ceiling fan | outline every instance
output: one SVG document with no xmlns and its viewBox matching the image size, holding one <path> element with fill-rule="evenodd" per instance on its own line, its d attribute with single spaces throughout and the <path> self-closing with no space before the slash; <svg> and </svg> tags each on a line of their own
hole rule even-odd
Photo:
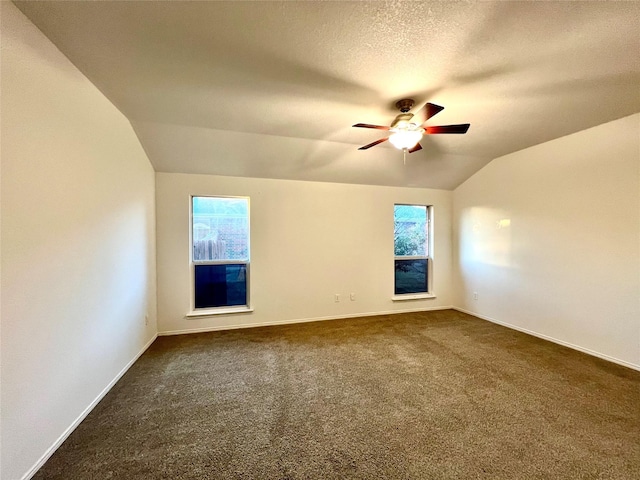
<svg viewBox="0 0 640 480">
<path fill-rule="evenodd" d="M 420 124 L 411 122 L 415 114 L 408 113 L 415 103 L 413 99 L 403 99 L 396 102 L 395 106 L 399 109 L 401 113 L 395 117 L 390 126 L 385 126 L 366 124 L 362 123 L 354 124 L 353 127 L 370 128 L 391 131 L 390 135 L 363 146 L 358 150 L 365 150 L 388 140 L 397 148 L 406 152 L 411 153 L 423 149 L 419 142 L 424 134 L 465 134 L 469 128 L 470 124 L 463 124 L 436 126 L 429 126 L 423 125 L 430 119 L 445 108 L 428 102 L 418 113 L 424 112 Z"/>
</svg>

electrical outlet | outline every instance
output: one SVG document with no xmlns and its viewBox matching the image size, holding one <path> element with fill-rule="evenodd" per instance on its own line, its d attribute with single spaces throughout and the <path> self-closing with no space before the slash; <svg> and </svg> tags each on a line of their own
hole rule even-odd
<svg viewBox="0 0 640 480">
<path fill-rule="evenodd" d="M 355 301 L 356 300 L 356 296 L 355 293 L 351 293 L 350 295 L 350 299 L 351 301 Z"/>
<path fill-rule="evenodd" d="M 335 303 L 339 303 L 340 301 L 340 296 L 339 294 L 335 294 L 334 299 Z"/>
<path fill-rule="evenodd" d="M 473 298 L 474 300 L 478 300 L 478 294 L 477 292 L 473 292 Z"/>
<path fill-rule="evenodd" d="M 149 317 L 147 313 L 145 316 L 145 325 L 148 325 L 149 323 Z"/>
</svg>

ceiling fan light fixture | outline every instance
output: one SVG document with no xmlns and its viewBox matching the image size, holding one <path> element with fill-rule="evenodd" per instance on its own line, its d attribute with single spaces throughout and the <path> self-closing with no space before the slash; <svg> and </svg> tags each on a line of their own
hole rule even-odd
<svg viewBox="0 0 640 480">
<path fill-rule="evenodd" d="M 409 99 L 404 99 L 396 102 L 396 107 L 400 109 L 401 113 L 397 115 L 389 127 L 380 125 L 360 123 L 354 124 L 353 127 L 377 129 L 382 130 L 389 131 L 389 135 L 359 148 L 358 150 L 366 150 L 389 140 L 396 149 L 404 150 L 406 158 L 406 153 L 413 153 L 422 149 L 420 142 L 424 134 L 465 134 L 469 128 L 470 124 L 443 125 L 437 126 L 425 126 L 426 122 L 432 117 L 445 108 L 428 102 L 423 108 L 419 110 L 421 124 L 412 123 L 411 120 L 418 114 L 408 113 L 415 101 Z"/>
<path fill-rule="evenodd" d="M 422 128 L 416 129 L 414 124 L 413 127 L 397 129 L 394 129 L 394 133 L 389 136 L 389 140 L 394 147 L 400 150 L 413 148 L 422 138 L 424 131 Z"/>
</svg>

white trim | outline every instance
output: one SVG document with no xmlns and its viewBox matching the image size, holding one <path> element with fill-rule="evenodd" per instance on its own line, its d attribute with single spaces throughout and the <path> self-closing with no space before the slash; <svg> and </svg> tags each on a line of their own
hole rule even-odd
<svg viewBox="0 0 640 480">
<path fill-rule="evenodd" d="M 497 320 L 493 318 L 470 311 L 454 306 L 453 309 L 479 318 L 496 324 L 534 336 L 569 348 L 606 360 L 635 370 L 640 371 L 640 365 L 635 364 L 583 347 L 530 330 L 511 324 Z"/>
<path fill-rule="evenodd" d="M 349 314 L 345 315 L 308 318 L 298 319 L 282 320 L 248 324 L 237 324 L 205 327 L 201 328 L 176 330 L 168 331 L 158 332 L 158 336 L 167 336 L 215 331 L 239 329 L 291 324 L 306 323 L 310 322 L 334 320 L 352 318 L 409 313 L 428 311 L 453 309 L 452 306 L 440 306 L 436 307 L 432 307 L 375 312 Z"/>
<path fill-rule="evenodd" d="M 186 319 L 222 315 L 242 313 L 250 313 L 254 311 L 254 309 L 246 306 L 242 306 L 237 308 L 231 307 L 224 307 L 216 309 L 197 310 L 188 312 L 185 316 Z"/>
<path fill-rule="evenodd" d="M 226 265 L 230 264 L 234 265 L 241 264 L 248 265 L 251 261 L 248 259 L 243 259 L 233 260 L 225 259 L 221 260 L 218 259 L 214 260 L 192 260 L 193 265 Z"/>
<path fill-rule="evenodd" d="M 129 369 L 151 345 L 156 339 L 158 335 L 154 334 L 153 336 L 134 357 L 97 396 L 76 419 L 45 452 L 40 458 L 21 478 L 21 480 L 29 480 L 46 462 L 79 425 L 105 396 L 120 379 Z"/>
<path fill-rule="evenodd" d="M 436 295 L 433 293 L 420 293 L 418 294 L 409 294 L 395 295 L 391 297 L 392 301 L 405 301 L 423 299 L 427 299 L 436 298 Z"/>
</svg>

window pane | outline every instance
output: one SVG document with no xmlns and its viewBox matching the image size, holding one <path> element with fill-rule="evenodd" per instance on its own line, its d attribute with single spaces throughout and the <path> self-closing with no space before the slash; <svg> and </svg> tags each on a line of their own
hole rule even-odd
<svg viewBox="0 0 640 480">
<path fill-rule="evenodd" d="M 193 227 L 192 237 L 193 241 L 193 261 L 220 260 L 249 260 L 249 233 L 248 200 L 239 198 L 199 197 L 193 197 L 192 221 Z"/>
<path fill-rule="evenodd" d="M 427 207 L 414 205 L 394 205 L 394 256 L 427 256 Z"/>
<path fill-rule="evenodd" d="M 427 276 L 427 259 L 419 259 L 415 260 L 395 260 L 395 294 L 422 293 L 427 292 L 428 277 Z"/>
<path fill-rule="evenodd" d="M 226 306 L 247 305 L 246 264 L 226 264 L 224 265 L 195 265 L 195 308 L 205 308 Z"/>
</svg>

